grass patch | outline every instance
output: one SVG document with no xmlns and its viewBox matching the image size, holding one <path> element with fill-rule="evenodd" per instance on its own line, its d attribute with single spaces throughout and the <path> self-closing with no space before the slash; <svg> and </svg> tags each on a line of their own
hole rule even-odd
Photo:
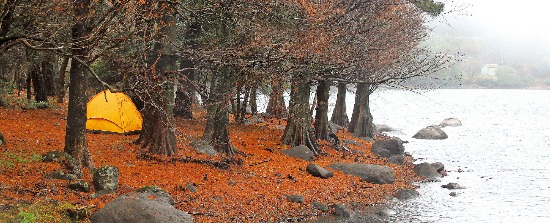
<svg viewBox="0 0 550 223">
<path fill-rule="evenodd" d="M 33 204 L 18 204 L 13 206 L 3 207 L 0 213 L 0 222 L 13 223 L 60 223 L 83 222 L 89 222 L 88 217 L 82 220 L 78 220 L 70 216 L 69 210 L 78 210 L 79 208 L 72 204 L 64 202 L 50 201 L 40 201 Z"/>
<path fill-rule="evenodd" d="M 8 151 L 0 152 L 0 173 L 6 170 L 14 168 L 20 165 L 26 164 L 29 163 L 41 162 L 41 155 L 39 154 L 34 154 L 30 155 L 30 156 L 24 153 L 20 150 L 16 151 Z"/>
</svg>

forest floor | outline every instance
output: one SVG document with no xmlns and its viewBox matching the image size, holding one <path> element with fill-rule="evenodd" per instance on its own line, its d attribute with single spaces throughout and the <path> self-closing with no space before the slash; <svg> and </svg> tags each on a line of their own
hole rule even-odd
<svg viewBox="0 0 550 223">
<path fill-rule="evenodd" d="M 396 183 L 381 185 L 368 183 L 336 171 L 333 178 L 323 179 L 311 176 L 305 170 L 309 162 L 288 157 L 279 151 L 290 147 L 280 143 L 285 120 L 272 119 L 253 125 L 230 124 L 230 137 L 233 144 L 240 152 L 236 157 L 242 160 L 242 164 L 232 164 L 227 170 L 206 164 L 145 160 L 139 159 L 140 147 L 133 144 L 139 135 L 101 134 L 87 133 L 88 145 L 96 167 L 108 165 L 119 168 L 119 186 L 116 194 L 108 194 L 92 199 L 89 193 L 73 191 L 67 188 L 68 181 L 49 179 L 45 176 L 52 171 L 62 169 L 59 164 L 40 162 L 41 155 L 48 151 L 63 151 L 66 122 L 66 104 L 54 104 L 52 108 L 40 109 L 0 108 L 0 131 L 5 137 L 8 143 L 0 148 L 0 222 L 68 222 L 66 209 L 85 209 L 91 214 L 119 195 L 133 191 L 144 186 L 157 185 L 175 198 L 175 207 L 192 214 L 196 222 L 263 222 L 296 221 L 331 213 L 316 211 L 311 205 L 314 200 L 328 205 L 338 203 L 346 204 L 353 203 L 356 208 L 383 203 L 399 189 L 412 188 L 411 182 L 419 179 L 412 170 L 412 164 L 395 165 L 376 157 L 370 150 L 371 144 L 353 137 L 348 133 L 338 132 L 339 138 L 357 141 L 361 145 L 347 145 L 354 153 L 335 150 L 329 142 L 321 142 L 321 147 L 326 154 L 317 157 L 314 162 L 323 167 L 336 162 L 349 163 L 357 162 L 390 166 L 395 171 Z M 206 120 L 203 112 L 195 112 L 195 120 L 177 119 L 178 155 L 219 162 L 224 157 L 215 157 L 196 153 L 189 144 L 202 135 Z M 284 195 L 304 195 L 305 203 L 292 203 Z M 91 183 L 91 174 L 85 169 L 83 179 Z M 194 185 L 198 191 L 192 192 L 185 188 L 188 183 Z"/>
</svg>

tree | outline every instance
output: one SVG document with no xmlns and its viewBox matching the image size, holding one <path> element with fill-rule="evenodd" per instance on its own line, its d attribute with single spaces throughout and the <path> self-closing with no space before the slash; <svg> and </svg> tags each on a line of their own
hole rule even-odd
<svg viewBox="0 0 550 223">
<path fill-rule="evenodd" d="M 346 128 L 349 122 L 349 121 L 346 109 L 346 96 L 347 90 L 346 83 L 338 83 L 337 87 L 338 91 L 337 92 L 337 96 L 331 119 L 331 123 L 332 122 L 340 126 Z"/>
<path fill-rule="evenodd" d="M 92 158 L 87 146 L 86 135 L 86 104 L 88 99 L 86 93 L 87 85 L 87 73 L 83 63 L 76 63 L 71 66 L 70 72 L 69 93 L 69 98 L 65 144 L 64 151 L 76 159 L 79 167 L 88 167 L 93 168 Z M 74 13 L 77 18 L 71 29 L 72 39 L 73 46 L 70 53 L 77 59 L 82 61 L 86 61 L 90 50 L 86 40 L 90 37 L 91 29 L 89 22 L 90 11 L 90 0 L 83 0 L 73 2 Z"/>
<path fill-rule="evenodd" d="M 152 27 L 158 27 L 158 30 L 150 30 L 145 40 L 147 45 L 146 60 L 147 67 L 144 73 L 144 77 L 146 84 L 141 87 L 142 92 L 145 92 L 145 106 L 143 110 L 143 123 L 142 132 L 136 142 L 151 153 L 165 155 L 173 155 L 177 154 L 174 119 L 175 89 L 176 72 L 177 68 L 175 53 L 175 47 L 171 45 L 175 37 L 174 27 L 175 17 L 175 10 L 166 2 L 149 1 L 143 6 L 149 8 L 156 8 L 157 12 L 148 15 L 149 23 Z"/>
</svg>

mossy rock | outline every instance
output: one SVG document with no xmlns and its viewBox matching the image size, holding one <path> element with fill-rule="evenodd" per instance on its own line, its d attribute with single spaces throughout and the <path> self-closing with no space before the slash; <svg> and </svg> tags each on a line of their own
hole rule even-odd
<svg viewBox="0 0 550 223">
<path fill-rule="evenodd" d="M 118 187 L 118 176 L 119 172 L 117 167 L 111 166 L 102 166 L 104 167 L 99 167 L 93 174 L 93 184 L 96 191 L 109 190 L 116 190 Z"/>
<path fill-rule="evenodd" d="M 79 177 L 83 176 L 82 175 L 82 172 L 79 166 L 78 167 L 78 162 L 70 155 L 64 152 L 58 151 L 52 151 L 47 153 L 41 156 L 43 157 L 41 158 L 42 162 L 55 162 L 59 163 L 70 170 L 73 174 Z"/>
</svg>

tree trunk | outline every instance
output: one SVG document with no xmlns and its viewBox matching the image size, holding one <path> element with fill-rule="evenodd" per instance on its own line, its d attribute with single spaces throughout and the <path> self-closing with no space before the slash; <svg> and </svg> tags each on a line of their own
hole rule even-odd
<svg viewBox="0 0 550 223">
<path fill-rule="evenodd" d="M 148 64 L 152 64 L 156 65 L 152 69 L 152 73 L 148 74 L 149 80 L 157 84 L 153 89 L 143 89 L 147 92 L 145 98 L 145 106 L 143 112 L 144 117 L 142 131 L 136 143 L 147 149 L 151 153 L 163 155 L 175 155 L 177 152 L 175 132 L 174 106 L 175 102 L 175 91 L 174 86 L 176 78 L 175 73 L 177 69 L 176 64 L 176 58 L 174 55 L 175 51 L 171 44 L 173 41 L 165 38 L 174 38 L 175 34 L 173 25 L 165 25 L 160 31 L 160 38 L 155 40 L 156 42 L 148 54 Z M 167 9 L 166 3 L 152 2 L 149 4 L 159 4 L 160 11 L 163 15 L 157 22 L 161 24 L 173 24 L 175 20 L 174 14 Z"/>
<path fill-rule="evenodd" d="M 166 81 L 164 86 L 159 86 L 159 90 L 160 94 L 158 93 L 151 98 L 147 98 L 150 103 L 146 103 L 142 113 L 143 113 L 143 121 L 142 132 L 136 142 L 138 144 L 143 148 L 147 148 L 147 151 L 151 153 L 170 156 L 177 154 L 174 119 L 173 111 L 174 105 L 174 89 L 173 82 Z"/>
<path fill-rule="evenodd" d="M 182 117 L 186 119 L 193 119 L 192 108 L 192 98 L 194 95 L 194 88 L 191 82 L 194 81 L 195 75 L 193 62 L 190 60 L 180 60 L 180 70 L 184 70 L 183 73 L 183 77 L 179 82 L 178 90 L 177 90 L 175 102 L 174 113 L 175 116 Z"/>
<path fill-rule="evenodd" d="M 345 128 L 346 128 L 349 122 L 346 109 L 346 95 L 347 91 L 346 84 L 344 83 L 338 83 L 338 90 L 336 102 L 332 115 L 331 120 L 334 123 Z"/>
<path fill-rule="evenodd" d="M 65 144 L 64 150 L 76 160 L 79 167 L 88 167 L 93 168 L 91 155 L 87 147 L 86 134 L 87 107 L 86 106 L 88 99 L 86 92 L 88 84 L 87 81 L 87 73 L 84 66 L 80 63 L 75 63 L 70 68 L 69 98 Z M 85 61 L 89 51 L 88 47 L 80 44 L 86 44 L 84 40 L 89 35 L 90 29 L 87 20 L 90 4 L 90 0 L 83 0 L 73 2 L 75 14 L 81 16 L 77 22 L 72 26 L 72 40 L 75 45 L 72 51 L 73 55 Z"/>
<path fill-rule="evenodd" d="M 348 125 L 348 132 L 353 133 L 354 133 L 358 120 L 359 116 L 361 99 L 363 97 L 367 90 L 367 84 L 359 83 L 356 88 L 354 105 L 351 119 Z"/>
<path fill-rule="evenodd" d="M 43 74 L 43 69 L 42 63 L 36 63 L 36 60 L 35 62 L 32 66 L 32 68 L 30 71 L 30 76 L 32 80 L 32 83 L 35 96 L 35 101 L 38 102 L 47 102 L 47 94 L 45 86 L 45 82 Z"/>
<path fill-rule="evenodd" d="M 272 85 L 272 91 L 271 91 L 268 103 L 266 110 L 266 115 L 270 116 L 274 118 L 286 118 L 288 115 L 284 99 L 284 83 L 282 79 L 278 79 L 280 80 L 275 80 Z"/>
<path fill-rule="evenodd" d="M 257 107 L 257 86 L 256 88 L 255 86 L 251 88 L 250 91 L 249 106 L 250 104 L 251 112 L 252 114 L 256 114 L 258 112 Z"/>
<path fill-rule="evenodd" d="M 310 87 L 305 74 L 293 74 L 292 81 L 291 92 L 289 110 L 290 111 L 288 121 L 282 137 L 282 143 L 293 146 L 306 145 L 315 155 L 319 154 L 320 150 L 316 140 L 315 133 L 311 125 L 311 117 L 309 105 Z"/>
<path fill-rule="evenodd" d="M 204 133 L 201 139 L 208 144 L 213 146 L 218 152 L 229 155 L 234 155 L 235 152 L 231 144 L 227 127 L 229 122 L 229 110 L 228 106 L 230 102 L 230 92 L 232 84 L 231 69 L 224 67 L 220 69 L 219 74 L 214 74 L 211 81 L 211 91 L 206 102 L 207 112 L 207 121 Z"/>
<path fill-rule="evenodd" d="M 50 55 L 46 55 L 41 64 L 42 76 L 44 83 L 44 89 L 46 93 L 47 96 L 55 96 L 55 89 L 54 80 L 55 76 L 54 65 L 54 57 Z"/>
<path fill-rule="evenodd" d="M 372 115 L 370 111 L 370 95 L 372 94 L 373 90 L 372 86 L 365 84 L 364 86 L 358 87 L 357 91 L 357 95 L 360 95 L 359 102 L 359 106 L 357 115 L 356 122 L 353 126 L 354 126 L 353 135 L 357 137 L 366 137 L 373 138 L 376 131 L 373 123 L 373 119 Z"/>
<path fill-rule="evenodd" d="M 69 63 L 70 59 L 69 57 L 64 57 L 59 71 L 59 78 L 57 82 L 57 102 L 59 103 L 63 103 L 64 101 L 65 96 L 66 92 L 65 82 L 66 74 L 66 69 Z"/>
<path fill-rule="evenodd" d="M 317 87 L 316 95 L 317 99 L 317 103 L 316 110 L 314 126 L 315 130 L 315 135 L 317 139 L 328 140 L 329 131 L 328 126 L 328 105 L 330 85 L 331 85 L 329 81 L 320 81 Z"/>
</svg>

